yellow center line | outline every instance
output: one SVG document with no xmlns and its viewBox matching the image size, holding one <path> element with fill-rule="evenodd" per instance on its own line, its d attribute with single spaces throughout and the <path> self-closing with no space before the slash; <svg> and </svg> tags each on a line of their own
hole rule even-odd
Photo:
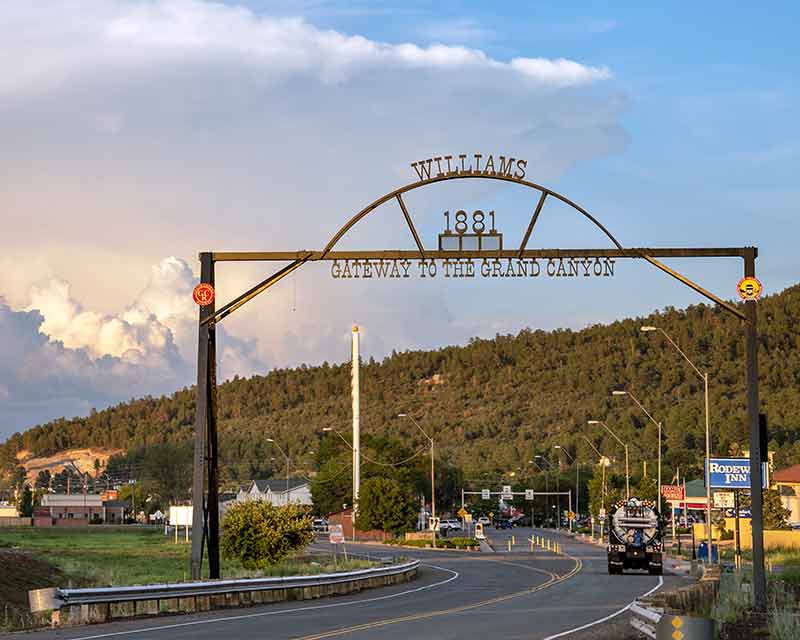
<svg viewBox="0 0 800 640">
<path fill-rule="evenodd" d="M 506 601 L 523 596 L 532 594 L 569 579 L 578 573 L 582 567 L 582 563 L 580 559 L 570 556 L 566 556 L 575 561 L 573 569 L 566 574 L 560 575 L 541 569 L 517 563 L 486 559 L 486 561 L 517 566 L 543 573 L 550 576 L 549 580 L 538 586 L 471 604 L 447 609 L 432 611 L 394 618 L 390 618 L 373 622 L 333 630 L 316 634 L 298 637 L 294 640 L 318 640 L 366 630 L 379 628 L 394 624 L 414 621 L 458 613 Z"/>
</svg>

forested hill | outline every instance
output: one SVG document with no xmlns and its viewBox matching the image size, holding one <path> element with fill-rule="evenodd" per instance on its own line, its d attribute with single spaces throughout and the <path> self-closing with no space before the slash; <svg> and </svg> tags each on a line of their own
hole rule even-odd
<svg viewBox="0 0 800 640">
<path fill-rule="evenodd" d="M 703 442 L 703 398 L 701 381 L 659 333 L 640 333 L 639 326 L 649 323 L 665 329 L 710 378 L 712 445 L 717 453 L 735 453 L 746 445 L 744 377 L 744 339 L 740 321 L 727 312 L 699 304 L 684 311 L 669 309 L 649 316 L 581 330 L 531 331 L 487 340 L 475 339 L 465 346 L 393 354 L 382 361 L 363 363 L 361 422 L 364 436 L 401 436 L 422 443 L 411 422 L 397 418 L 397 413 L 411 413 L 435 438 L 439 452 L 466 474 L 522 468 L 535 452 L 556 456 L 552 446 L 558 443 L 589 461 L 591 452 L 580 434 L 588 435 L 605 454 L 618 455 L 618 445 L 597 428 L 586 425 L 589 418 L 604 420 L 632 445 L 630 458 L 653 458 L 656 447 L 655 429 L 627 397 L 611 396 L 612 389 L 629 388 L 664 426 L 666 461 L 688 467 L 698 463 Z M 267 375 L 230 381 L 220 386 L 220 445 L 224 462 L 224 477 L 234 480 L 281 471 L 282 460 L 270 461 L 278 453 L 265 438 L 272 437 L 297 461 L 319 447 L 322 428 L 332 427 L 346 433 L 350 422 L 349 364 L 325 365 L 273 371 Z M 191 438 L 194 418 L 194 390 L 185 388 L 168 397 L 140 399 L 72 420 L 60 419 L 11 437 L 0 449 L 0 459 L 8 469 L 16 452 L 23 449 L 42 455 L 73 447 L 132 447 L 163 442 L 183 442 Z M 759 302 L 761 398 L 779 465 L 800 462 L 800 284 Z"/>
</svg>

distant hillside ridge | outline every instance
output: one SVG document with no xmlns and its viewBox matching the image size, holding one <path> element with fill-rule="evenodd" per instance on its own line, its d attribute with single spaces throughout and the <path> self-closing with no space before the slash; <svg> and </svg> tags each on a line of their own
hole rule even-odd
<svg viewBox="0 0 800 640">
<path fill-rule="evenodd" d="M 700 468 L 704 433 L 702 382 L 658 333 L 641 333 L 640 325 L 657 325 L 674 338 L 701 370 L 709 371 L 713 451 L 732 455 L 746 448 L 744 338 L 741 322 L 726 311 L 700 303 L 681 311 L 670 307 L 642 318 L 632 318 L 578 330 L 526 330 L 431 351 L 394 352 L 379 363 L 371 359 L 362 365 L 362 432 L 373 436 L 400 435 L 418 441 L 413 425 L 396 415 L 409 412 L 434 435 L 439 452 L 467 473 L 524 469 L 534 451 L 556 457 L 556 443 L 590 461 L 594 455 L 579 435 L 589 436 L 605 454 L 620 455 L 618 443 L 587 423 L 588 418 L 606 420 L 630 446 L 631 463 L 652 459 L 657 445 L 655 428 L 628 398 L 610 395 L 613 389 L 630 389 L 663 425 L 666 465 Z M 351 427 L 349 364 L 327 364 L 275 370 L 266 375 L 232 379 L 219 386 L 220 445 L 225 478 L 235 480 L 282 471 L 271 458 L 279 455 L 267 438 L 274 438 L 295 462 L 317 447 L 325 426 L 345 432 Z M 0 447 L 0 465 L 13 466 L 17 452 L 25 450 L 36 456 L 50 456 L 70 448 L 127 449 L 163 442 L 181 443 L 192 437 L 195 411 L 193 388 L 184 388 L 168 396 L 141 398 L 70 420 L 58 419 L 13 436 Z M 760 396 L 779 465 L 800 461 L 800 284 L 758 301 Z"/>
</svg>

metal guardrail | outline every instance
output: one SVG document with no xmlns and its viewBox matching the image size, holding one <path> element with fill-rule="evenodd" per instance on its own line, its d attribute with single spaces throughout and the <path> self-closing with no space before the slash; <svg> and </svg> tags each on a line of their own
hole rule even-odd
<svg viewBox="0 0 800 640">
<path fill-rule="evenodd" d="M 637 601 L 634 601 L 629 608 L 633 616 L 629 622 L 636 630 L 654 640 L 656 639 L 656 627 L 663 615 L 663 610 L 652 608 Z"/>
<path fill-rule="evenodd" d="M 327 573 L 315 576 L 296 576 L 263 578 L 233 579 L 133 586 L 94 588 L 41 589 L 29 592 L 29 598 L 32 610 L 41 611 L 56 609 L 66 606 L 156 600 L 164 600 L 197 596 L 208 596 L 255 591 L 261 591 L 322 586 L 372 578 L 396 575 L 419 567 L 419 560 L 410 560 L 403 563 L 344 572 Z"/>
<path fill-rule="evenodd" d="M 629 609 L 633 615 L 630 621 L 631 626 L 644 635 L 653 640 L 711 640 L 715 637 L 714 632 L 714 621 L 710 619 L 679 614 L 665 613 L 664 609 L 634 600 Z"/>
</svg>

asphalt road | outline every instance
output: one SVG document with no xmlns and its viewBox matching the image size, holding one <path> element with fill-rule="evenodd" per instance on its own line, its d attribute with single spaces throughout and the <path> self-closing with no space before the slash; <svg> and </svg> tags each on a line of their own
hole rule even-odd
<svg viewBox="0 0 800 640">
<path fill-rule="evenodd" d="M 659 578 L 641 574 L 608 576 L 604 550 L 550 532 L 545 534 L 564 543 L 565 557 L 539 550 L 531 554 L 525 538 L 531 534 L 530 528 L 488 533 L 496 549 L 505 549 L 512 532 L 518 542 L 511 552 L 485 553 L 442 552 L 404 549 L 403 554 L 423 560 L 418 579 L 410 583 L 366 591 L 349 596 L 187 615 L 156 618 L 22 634 L 28 640 L 127 638 L 151 638 L 175 640 L 291 638 L 309 640 L 326 638 L 453 639 L 477 638 L 538 640 L 563 636 L 557 635 L 609 616 L 629 604 L 635 598 L 659 586 Z M 386 547 L 370 548 L 359 545 L 359 551 L 373 550 L 386 554 Z M 681 579 L 665 575 L 667 585 Z M 571 638 L 589 637 L 586 629 Z M 589 632 L 600 630 L 600 626 L 588 627 Z"/>
</svg>

